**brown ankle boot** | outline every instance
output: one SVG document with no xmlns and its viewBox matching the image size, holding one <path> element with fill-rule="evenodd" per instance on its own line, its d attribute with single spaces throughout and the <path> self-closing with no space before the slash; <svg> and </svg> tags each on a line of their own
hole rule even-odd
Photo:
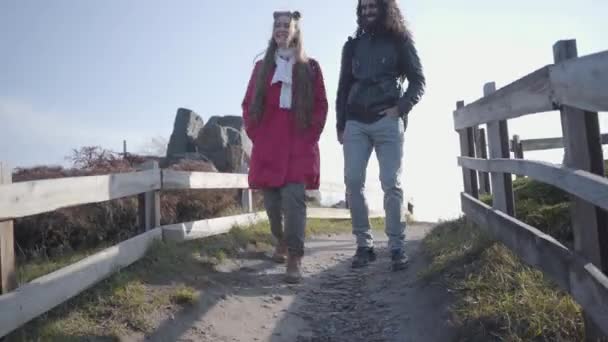
<svg viewBox="0 0 608 342">
<path fill-rule="evenodd" d="M 287 268 L 285 280 L 287 283 L 294 284 L 301 282 L 302 278 L 301 267 L 301 257 L 298 257 L 289 255 L 287 262 Z"/>
<path fill-rule="evenodd" d="M 287 246 L 285 241 L 280 241 L 278 245 L 275 248 L 275 250 L 272 257 L 272 260 L 278 263 L 285 263 L 287 258 Z"/>
</svg>

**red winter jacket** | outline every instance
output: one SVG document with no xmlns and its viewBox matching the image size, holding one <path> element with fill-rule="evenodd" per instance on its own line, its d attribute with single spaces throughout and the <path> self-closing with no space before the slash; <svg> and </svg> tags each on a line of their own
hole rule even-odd
<svg viewBox="0 0 608 342">
<path fill-rule="evenodd" d="M 318 189 L 320 181 L 320 159 L 318 141 L 325 125 L 328 107 L 322 72 L 317 62 L 311 59 L 310 61 L 314 76 L 314 101 L 312 125 L 305 129 L 298 127 L 295 115 L 293 111 L 279 107 L 281 82 L 271 85 L 271 81 L 274 70 L 270 72 L 266 84 L 268 88 L 263 116 L 261 122 L 255 124 L 250 120 L 249 111 L 250 104 L 253 100 L 256 74 L 261 69 L 262 61 L 256 63 L 250 79 L 246 94 L 242 104 L 243 115 L 246 131 L 253 144 L 249 173 L 249 186 L 254 189 L 274 188 L 281 187 L 289 183 L 304 183 L 309 190 Z"/>
</svg>

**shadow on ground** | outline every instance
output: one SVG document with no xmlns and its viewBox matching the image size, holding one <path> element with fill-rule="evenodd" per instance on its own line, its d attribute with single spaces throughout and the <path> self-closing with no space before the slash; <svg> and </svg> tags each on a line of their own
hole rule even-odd
<svg viewBox="0 0 608 342">
<path fill-rule="evenodd" d="M 419 280 L 417 274 L 428 264 L 419 251 L 421 238 L 433 227 L 427 223 L 408 227 L 408 250 L 412 260 L 409 270 L 397 273 L 391 272 L 382 234 L 378 233 L 379 260 L 367 268 L 360 270 L 350 270 L 350 259 L 354 251 L 354 242 L 351 236 L 338 235 L 316 237 L 307 242 L 306 256 L 304 261 L 305 281 L 298 285 L 288 285 L 283 282 L 284 267 L 273 263 L 262 253 L 243 253 L 237 260 L 230 260 L 215 268 L 192 262 L 186 267 L 172 264 L 173 274 L 147 274 L 144 281 L 150 286 L 160 288 L 185 284 L 200 291 L 197 301 L 174 312 L 168 308 L 164 313 L 140 313 L 155 322 L 156 328 L 149 334 L 136 333 L 130 336 L 122 336 L 119 341 L 223 341 L 322 342 L 363 341 L 367 342 L 446 341 L 456 340 L 456 331 L 449 325 L 448 308 L 451 298 L 444 288 Z M 60 336 L 57 341 L 116 341 L 116 338 L 103 336 Z"/>
<path fill-rule="evenodd" d="M 379 260 L 368 268 L 360 270 L 350 270 L 350 258 L 354 251 L 353 240 L 348 236 L 337 236 L 313 239 L 308 242 L 307 255 L 305 262 L 306 279 L 301 285 L 293 286 L 283 284 L 282 277 L 283 268 L 254 254 L 243 257 L 239 269 L 225 273 L 217 272 L 209 275 L 206 282 L 202 283 L 204 289 L 198 305 L 184 310 L 161 324 L 157 330 L 145 340 L 152 341 L 260 341 L 283 342 L 362 341 L 446 341 L 457 340 L 456 330 L 450 326 L 448 310 L 451 298 L 443 287 L 420 280 L 417 275 L 428 264 L 419 251 L 421 238 L 431 227 L 427 225 L 410 229 L 410 238 L 407 244 L 412 258 L 411 267 L 405 272 L 391 273 L 384 241 L 378 242 Z"/>
</svg>

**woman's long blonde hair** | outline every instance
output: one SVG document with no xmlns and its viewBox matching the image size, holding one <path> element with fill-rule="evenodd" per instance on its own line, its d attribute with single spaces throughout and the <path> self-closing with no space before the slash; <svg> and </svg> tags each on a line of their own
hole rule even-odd
<svg viewBox="0 0 608 342">
<path fill-rule="evenodd" d="M 289 16 L 295 23 L 295 32 L 291 44 L 295 51 L 294 78 L 294 94 L 293 98 L 292 109 L 295 113 L 299 125 L 305 128 L 310 126 L 312 119 L 312 115 L 314 102 L 313 73 L 309 59 L 306 55 L 303 48 L 302 35 L 299 24 L 300 16 L 300 12 L 274 12 L 274 22 L 281 16 Z M 261 122 L 264 112 L 269 75 L 275 66 L 275 56 L 278 46 L 273 37 L 271 37 L 263 59 L 261 68 L 256 75 L 253 100 L 250 107 L 251 117 L 257 122 Z"/>
</svg>

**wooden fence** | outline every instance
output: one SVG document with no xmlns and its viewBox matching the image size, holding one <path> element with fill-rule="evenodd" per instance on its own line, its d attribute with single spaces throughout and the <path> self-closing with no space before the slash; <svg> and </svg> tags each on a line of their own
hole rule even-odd
<svg viewBox="0 0 608 342">
<path fill-rule="evenodd" d="M 460 137 L 461 153 L 457 163 L 462 167 L 465 191 L 461 196 L 462 208 L 467 218 L 489 231 L 528 264 L 538 268 L 555 281 L 558 286 L 572 295 L 584 310 L 587 340 L 596 340 L 599 336 L 608 335 L 608 217 L 608 179 L 603 177 L 604 168 L 598 117 L 598 111 L 608 111 L 608 51 L 578 58 L 575 40 L 558 41 L 553 48 L 555 64 L 548 65 L 496 91 L 494 83 L 484 85 L 484 97 L 466 106 L 460 100 L 454 113 L 455 128 Z M 571 217 L 574 236 L 574 250 L 570 250 L 550 236 L 516 218 L 512 185 L 512 174 L 524 175 L 567 191 L 571 194 Z M 507 120 L 525 115 L 559 110 L 564 136 L 562 140 L 567 155 L 564 165 L 510 158 Z M 493 203 L 491 207 L 478 200 L 478 172 L 490 173 Z M 484 159 L 476 150 L 475 137 L 478 125 L 487 124 L 489 159 Z"/>
<path fill-rule="evenodd" d="M 0 272 L 1 276 L 0 317 L 0 338 L 31 320 L 73 297 L 119 270 L 142 258 L 155 240 L 169 240 L 178 242 L 225 233 L 237 225 L 248 225 L 267 219 L 265 213 L 253 211 L 250 191 L 246 174 L 188 172 L 160 169 L 157 162 L 147 162 L 136 172 L 96 176 L 78 177 L 11 183 L 11 170 L 4 164 L 0 163 Z M 12 219 L 49 212 L 66 207 L 107 201 L 135 195 L 139 198 L 138 221 L 143 233 L 75 263 L 18 287 L 15 272 L 13 228 Z M 245 214 L 170 225 L 160 227 L 160 190 L 179 190 L 180 189 L 241 189 Z M 338 209 L 308 208 L 308 218 L 350 218 L 349 211 Z M 383 216 L 379 212 L 371 216 Z M 337 186 L 330 186 L 330 191 Z"/>
<path fill-rule="evenodd" d="M 514 158 L 519 159 L 524 159 L 524 152 L 529 151 L 537 151 L 555 149 L 559 149 L 564 148 L 564 142 L 562 137 L 547 138 L 537 139 L 528 139 L 522 140 L 519 135 L 514 135 L 510 143 L 511 152 L 514 154 Z M 604 145 L 608 145 L 608 134 L 601 134 L 600 136 L 601 144 Z"/>
</svg>

